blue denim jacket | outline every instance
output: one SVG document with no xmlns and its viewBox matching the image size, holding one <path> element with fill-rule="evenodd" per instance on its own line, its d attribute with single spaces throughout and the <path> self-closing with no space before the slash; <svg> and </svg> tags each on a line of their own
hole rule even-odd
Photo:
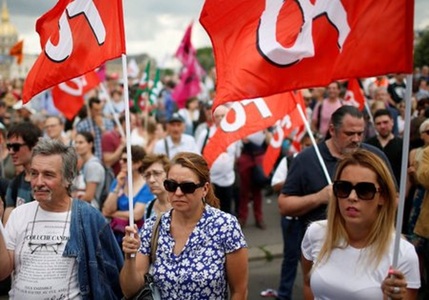
<svg viewBox="0 0 429 300">
<path fill-rule="evenodd" d="M 78 266 L 78 279 L 80 291 L 82 299 L 120 299 L 122 296 L 119 280 L 119 274 L 123 264 L 123 255 L 114 237 L 109 225 L 99 211 L 94 208 L 87 203 L 76 199 L 74 199 L 72 207 L 70 234 L 70 238 L 66 245 L 63 256 L 72 257 L 76 258 Z"/>
</svg>

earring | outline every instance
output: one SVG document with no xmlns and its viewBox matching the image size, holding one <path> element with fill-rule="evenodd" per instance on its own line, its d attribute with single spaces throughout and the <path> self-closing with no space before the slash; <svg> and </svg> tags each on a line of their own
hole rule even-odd
<svg viewBox="0 0 429 300">
<path fill-rule="evenodd" d="M 204 195 L 202 198 L 203 205 L 204 204 L 206 204 L 206 200 Z"/>
</svg>

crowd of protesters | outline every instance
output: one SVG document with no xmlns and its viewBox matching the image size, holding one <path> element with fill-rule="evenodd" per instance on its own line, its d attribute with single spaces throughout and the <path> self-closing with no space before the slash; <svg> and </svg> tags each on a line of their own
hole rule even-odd
<svg viewBox="0 0 429 300">
<path fill-rule="evenodd" d="M 228 110 L 228 106 L 220 106 L 212 113 L 213 97 L 189 98 L 183 108 L 178 108 L 170 95 L 174 84 L 169 78 L 164 79 L 164 89 L 160 92 L 157 103 L 153 103 L 147 108 L 136 103 L 145 103 L 144 98 L 133 101 L 138 87 L 130 87 L 130 122 L 131 136 L 127 138 L 124 134 L 126 128 L 123 101 L 123 86 L 116 76 L 107 77 L 107 84 L 111 99 L 106 99 L 94 89 L 88 96 L 87 103 L 73 120 L 66 120 L 55 107 L 49 93 L 39 95 L 25 106 L 20 99 L 22 80 L 0 80 L 0 175 L 1 218 L 5 225 L 14 207 L 33 201 L 29 177 L 32 149 L 41 137 L 59 141 L 65 145 L 74 147 L 78 156 L 77 175 L 73 182 L 72 196 L 87 202 L 101 212 L 110 223 L 120 246 L 129 215 L 128 206 L 128 197 L 131 192 L 134 200 L 134 218 L 141 229 L 146 218 L 171 209 L 162 181 L 168 171 L 168 161 L 181 152 L 201 154 Z M 429 268 L 429 223 L 425 217 L 429 211 L 429 183 L 426 176 L 429 162 L 429 110 L 429 67 L 424 66 L 415 72 L 413 82 L 410 152 L 404 220 L 402 231 L 416 248 L 421 263 L 422 291 L 427 291 L 426 273 Z M 220 201 L 220 209 L 236 216 L 242 228 L 247 225 L 249 203 L 252 203 L 256 228 L 266 229 L 262 207 L 263 192 L 273 193 L 270 187 L 252 184 L 250 174 L 252 169 L 261 164 L 271 136 L 271 131 L 269 127 L 232 144 L 213 164 L 210 173 L 215 195 Z M 365 122 L 364 132 L 355 143 L 365 142 L 379 149 L 390 163 L 394 177 L 399 186 L 404 125 L 405 97 L 406 83 L 402 74 L 383 76 L 362 80 L 361 86 L 368 100 L 363 115 Z M 334 111 L 345 105 L 350 105 L 347 94 L 347 82 L 334 82 L 327 86 L 304 90 L 303 95 L 307 106 L 306 113 L 315 137 L 320 141 L 327 140 L 336 141 L 341 140 L 329 131 Z M 283 269 L 277 299 L 290 299 L 294 276 L 287 278 Z M 282 158 L 297 155 L 292 145 L 293 136 L 288 136 L 282 144 L 282 154 L 275 166 L 283 166 Z M 307 226 L 306 220 L 302 219 L 303 211 L 283 209 L 280 202 L 280 211 L 289 222 L 298 221 Z M 132 160 L 133 191 L 128 190 L 126 178 L 127 159 Z M 290 186 L 287 181 L 288 168 L 282 171 L 284 178 L 277 178 L 275 183 L 284 182 L 285 187 Z M 132 157 L 126 157 L 125 147 L 128 140 L 132 145 Z M 276 186 L 275 191 L 281 190 L 282 195 L 291 193 L 291 189 Z M 300 228 L 298 235 L 293 240 L 300 241 L 304 233 Z M 288 238 L 284 235 L 285 249 L 288 249 Z M 299 258 L 295 258 L 292 266 L 295 270 Z M 146 213 L 150 206 L 152 213 Z"/>
</svg>

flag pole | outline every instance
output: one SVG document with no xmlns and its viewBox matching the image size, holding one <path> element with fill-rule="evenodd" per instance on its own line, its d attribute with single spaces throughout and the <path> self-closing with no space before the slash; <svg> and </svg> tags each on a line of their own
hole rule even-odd
<svg viewBox="0 0 429 300">
<path fill-rule="evenodd" d="M 123 99 L 125 107 L 125 115 L 126 143 L 126 151 L 128 159 L 127 160 L 127 172 L 128 194 L 129 216 L 129 225 L 134 228 L 134 217 L 133 192 L 132 169 L 131 141 L 129 137 L 131 136 L 130 123 L 129 98 L 128 82 L 127 69 L 127 61 L 126 54 L 122 54 L 123 81 L 124 88 Z"/>
<path fill-rule="evenodd" d="M 306 129 L 308 133 L 314 147 L 317 157 L 322 168 L 324 174 L 328 183 L 329 184 L 333 183 L 332 182 L 323 159 L 320 153 L 319 149 L 315 140 L 309 124 L 301 106 L 301 104 L 297 103 L 297 108 L 302 119 L 304 123 Z"/>
<path fill-rule="evenodd" d="M 405 202 L 406 180 L 407 176 L 408 156 L 410 136 L 411 103 L 412 89 L 412 74 L 406 75 L 406 82 L 405 105 L 406 103 L 405 112 L 405 121 L 403 137 L 403 143 L 402 158 L 400 183 L 399 194 L 399 200 L 397 212 L 396 227 L 396 231 L 394 245 L 393 260 L 392 264 L 393 268 L 396 268 L 398 264 L 399 247 L 401 236 L 401 232 L 403 220 L 403 214 Z"/>
<path fill-rule="evenodd" d="M 125 138 L 125 134 L 121 125 L 119 121 L 118 115 L 114 110 L 113 106 L 111 102 L 111 98 L 103 82 L 100 83 L 100 88 L 105 95 L 106 101 L 109 108 L 113 117 L 115 123 L 118 128 L 120 134 L 122 138 Z"/>
</svg>

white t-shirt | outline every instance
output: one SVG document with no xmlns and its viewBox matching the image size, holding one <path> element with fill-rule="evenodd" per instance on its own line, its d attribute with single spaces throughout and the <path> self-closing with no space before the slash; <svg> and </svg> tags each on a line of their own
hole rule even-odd
<svg viewBox="0 0 429 300">
<path fill-rule="evenodd" d="M 327 261 L 319 264 L 313 269 L 310 280 L 311 288 L 315 299 L 345 299 L 349 300 L 358 299 L 383 299 L 381 287 L 382 282 L 386 277 L 393 260 L 394 238 L 392 238 L 392 242 L 388 254 L 384 256 L 378 266 L 374 269 L 373 265 L 368 264 L 365 258 L 368 253 L 368 249 L 359 249 L 349 246 L 343 249 L 335 249 Z M 401 238 L 397 269 L 404 273 L 407 280 L 407 287 L 413 289 L 418 289 L 420 285 L 419 264 L 417 255 L 413 246 L 405 240 Z M 312 223 L 308 228 L 305 234 L 301 247 L 303 256 L 308 260 L 315 262 L 322 246 L 326 232 L 327 220 Z"/>
<path fill-rule="evenodd" d="M 77 262 L 75 258 L 62 256 L 66 244 L 70 237 L 70 226 L 71 212 L 49 212 L 41 209 L 37 200 L 15 208 L 12 212 L 5 228 L 5 234 L 7 249 L 13 251 L 15 264 L 12 279 L 12 287 L 9 293 L 10 299 L 81 299 L 78 282 L 78 273 Z"/>
<path fill-rule="evenodd" d="M 227 147 L 226 151 L 222 152 L 216 159 L 213 163 L 210 169 L 210 176 L 212 183 L 222 187 L 227 187 L 233 185 L 235 180 L 235 173 L 234 171 L 235 159 L 237 152 L 237 144 L 238 143 L 234 142 Z M 207 146 L 210 140 L 213 136 L 218 128 L 214 125 L 208 129 L 204 129 L 197 138 L 196 142 L 199 150 L 202 154 L 203 150 L 204 142 L 207 136 L 207 132 L 209 129 L 209 138 L 208 138 L 205 146 Z"/>
<path fill-rule="evenodd" d="M 106 176 L 104 168 L 100 160 L 96 156 L 92 156 L 82 167 L 85 184 L 92 182 L 97 184 L 94 199 L 92 199 L 91 204 L 94 208 L 100 209 L 100 203 L 101 199 L 100 199 L 104 186 L 105 176 Z"/>
<path fill-rule="evenodd" d="M 172 159 L 177 153 L 182 152 L 192 152 L 198 154 L 200 154 L 199 150 L 196 144 L 194 137 L 186 134 L 182 134 L 180 142 L 178 144 L 174 144 L 170 136 L 168 136 L 164 139 L 158 140 L 154 147 L 154 154 L 168 154 L 165 145 L 165 141 L 167 141 L 168 153 L 169 158 Z"/>
</svg>

